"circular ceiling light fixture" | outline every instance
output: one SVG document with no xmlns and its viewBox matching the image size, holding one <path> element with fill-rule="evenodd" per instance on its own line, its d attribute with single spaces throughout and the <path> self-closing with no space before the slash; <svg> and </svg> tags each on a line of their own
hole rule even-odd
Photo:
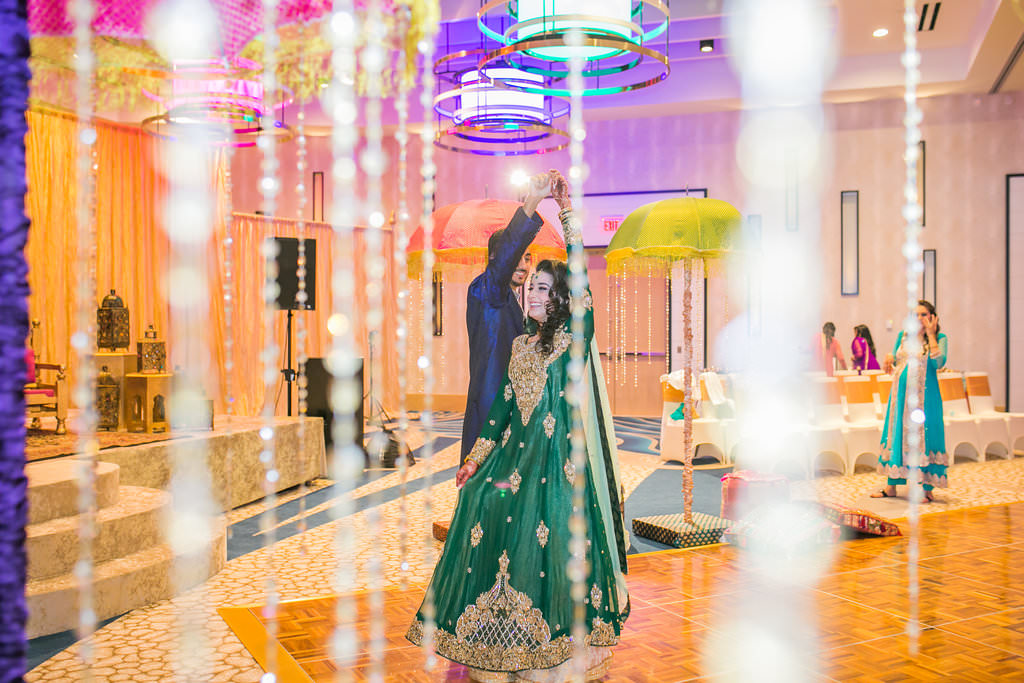
<svg viewBox="0 0 1024 683">
<path fill-rule="evenodd" d="M 447 54 L 435 62 L 434 70 L 440 90 L 434 100 L 434 110 L 438 120 L 434 143 L 437 147 L 451 151 L 488 156 L 517 156 L 552 152 L 568 147 L 569 137 L 560 120 L 566 118 L 569 112 L 569 104 L 563 99 L 521 89 L 545 87 L 545 77 L 504 64 L 496 64 L 481 70 L 476 67 L 477 60 L 487 52 L 483 48 Z"/>
<path fill-rule="evenodd" d="M 170 95 L 161 96 L 143 89 L 143 95 L 163 106 L 165 112 L 144 119 L 141 124 L 142 130 L 153 136 L 172 140 L 181 137 L 187 127 L 191 139 L 204 138 L 209 145 L 225 147 L 250 147 L 256 145 L 261 136 L 272 135 L 286 140 L 294 137 L 294 132 L 283 120 L 284 108 L 292 99 L 281 90 L 272 98 L 276 103 L 268 107 L 265 103 L 262 81 L 247 76 L 260 66 L 245 60 L 238 60 L 234 66 L 227 66 L 222 61 L 204 61 L 177 62 L 171 72 L 153 72 L 148 75 L 162 78 L 170 84 Z M 272 119 L 270 126 L 264 126 L 264 118 L 269 115 Z"/>
<path fill-rule="evenodd" d="M 889 32 L 887 28 L 881 27 L 876 29 L 872 32 L 873 37 L 880 38 L 886 36 Z"/>
<path fill-rule="evenodd" d="M 582 71 L 585 96 L 619 93 L 651 86 L 665 80 L 670 72 L 667 30 L 670 8 L 661 0 L 489 0 L 477 11 L 477 24 L 483 34 L 499 43 L 499 47 L 486 53 L 477 67 L 485 71 L 492 66 L 504 63 L 544 79 L 544 84 L 515 83 L 499 77 L 492 79 L 496 85 L 533 93 L 566 97 L 570 95 L 569 88 L 560 86 L 568 75 L 568 60 L 576 58 L 587 60 Z M 651 64 L 655 66 L 657 73 L 652 74 Z M 496 31 L 493 26 L 504 27 Z"/>
<path fill-rule="evenodd" d="M 715 41 L 712 39 L 702 39 L 699 43 L 700 52 L 705 53 L 709 53 L 714 51 L 715 47 Z"/>
</svg>

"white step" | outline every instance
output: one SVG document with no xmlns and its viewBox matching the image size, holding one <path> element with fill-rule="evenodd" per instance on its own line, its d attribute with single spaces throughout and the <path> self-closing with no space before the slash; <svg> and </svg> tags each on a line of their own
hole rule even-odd
<svg viewBox="0 0 1024 683">
<path fill-rule="evenodd" d="M 226 539 L 225 528 L 221 522 L 216 535 L 208 546 L 194 555 L 179 558 L 189 570 L 188 575 L 176 583 L 172 574 L 176 558 L 168 545 L 162 544 L 113 560 L 95 565 L 93 574 L 92 601 L 97 620 L 112 617 L 166 599 L 203 582 L 222 568 L 226 560 Z M 29 615 L 26 636 L 32 638 L 74 629 L 78 623 L 78 592 L 74 574 L 68 573 L 57 577 L 29 582 L 26 587 Z"/>
<path fill-rule="evenodd" d="M 77 469 L 80 461 L 76 458 L 69 457 L 26 464 L 25 471 L 28 481 L 27 495 L 29 512 L 28 524 L 35 524 L 62 517 L 78 515 L 78 496 Z M 115 504 L 117 500 L 119 483 L 119 466 L 113 463 L 96 462 L 96 502 L 99 509 Z"/>
<path fill-rule="evenodd" d="M 154 489 L 124 486 L 120 488 L 117 504 L 97 510 L 95 522 L 96 534 L 92 547 L 93 563 L 101 563 L 163 543 L 162 514 L 171 499 L 169 493 Z M 80 515 L 48 520 L 38 524 L 30 524 L 26 529 L 27 581 L 41 580 L 72 572 L 80 551 L 79 531 Z"/>
</svg>

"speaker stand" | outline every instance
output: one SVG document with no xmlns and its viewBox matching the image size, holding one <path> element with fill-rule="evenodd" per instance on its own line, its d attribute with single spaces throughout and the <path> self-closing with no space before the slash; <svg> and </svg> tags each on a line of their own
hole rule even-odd
<svg viewBox="0 0 1024 683">
<path fill-rule="evenodd" d="M 292 327 L 293 311 L 290 307 L 286 313 L 286 367 L 280 371 L 284 377 L 287 387 L 286 395 L 287 399 L 287 416 L 292 417 L 292 384 L 296 378 L 296 372 L 292 366 Z"/>
</svg>

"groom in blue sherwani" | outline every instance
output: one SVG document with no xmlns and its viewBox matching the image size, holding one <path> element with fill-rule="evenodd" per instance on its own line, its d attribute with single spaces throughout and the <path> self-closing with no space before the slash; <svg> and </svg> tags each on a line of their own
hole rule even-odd
<svg viewBox="0 0 1024 683">
<path fill-rule="evenodd" d="M 522 207 L 518 209 L 506 227 L 491 234 L 488 243 L 488 263 L 484 272 L 473 280 L 468 289 L 466 316 L 470 351 L 470 375 L 462 437 L 460 467 L 476 441 L 508 366 L 513 339 L 524 333 L 524 314 L 513 289 L 525 283 L 530 267 L 530 257 L 527 250 L 542 226 L 544 220 L 536 211 L 538 204 L 549 194 L 551 181 L 549 172 L 531 177 L 527 196 Z"/>
</svg>

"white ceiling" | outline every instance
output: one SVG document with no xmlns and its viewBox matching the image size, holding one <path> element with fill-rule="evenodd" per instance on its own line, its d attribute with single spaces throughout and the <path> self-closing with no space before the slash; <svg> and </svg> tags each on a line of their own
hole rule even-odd
<svg viewBox="0 0 1024 683">
<path fill-rule="evenodd" d="M 920 94 L 924 96 L 966 92 L 983 93 L 1024 89 L 1024 56 L 1018 55 L 1024 48 L 1024 17 L 1014 12 L 1013 0 L 944 0 L 925 2 L 917 0 L 917 20 L 924 25 L 916 34 L 922 58 Z M 736 48 L 728 34 L 727 12 L 732 5 L 722 0 L 672 0 L 669 38 L 670 76 L 663 82 L 645 89 L 619 95 L 586 98 L 586 118 L 620 118 L 739 108 L 741 89 L 731 58 Z M 902 96 L 904 71 L 900 58 L 903 48 L 903 3 L 898 0 L 837 0 L 824 4 L 836 61 L 823 95 L 825 101 L 839 102 Z M 471 27 L 480 3 L 476 0 L 441 0 L 442 19 L 463 36 Z M 716 50 L 709 54 L 699 53 L 698 42 L 701 38 L 716 38 Z M 877 39 L 871 34 L 877 28 L 888 28 L 888 35 Z"/>
</svg>

